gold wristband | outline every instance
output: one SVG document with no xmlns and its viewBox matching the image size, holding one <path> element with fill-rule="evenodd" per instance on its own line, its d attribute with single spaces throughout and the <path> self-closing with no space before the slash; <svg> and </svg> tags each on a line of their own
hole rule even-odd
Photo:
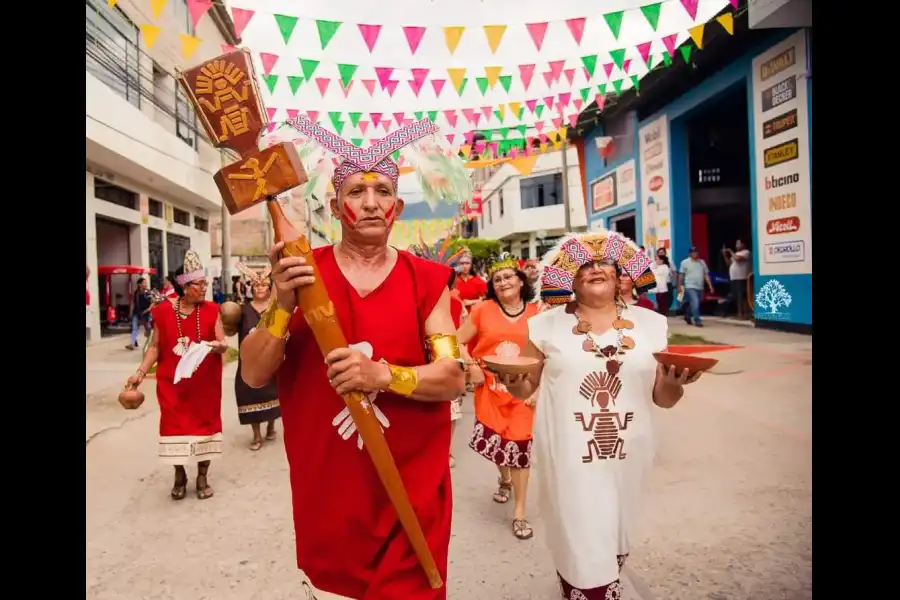
<svg viewBox="0 0 900 600">
<path fill-rule="evenodd" d="M 410 367 L 397 366 L 388 364 L 391 375 L 391 380 L 386 390 L 402 396 L 407 397 L 411 396 L 418 386 L 418 376 L 416 370 Z"/>
<path fill-rule="evenodd" d="M 428 351 L 431 363 L 447 358 L 460 361 L 461 357 L 457 336 L 453 334 L 433 334 L 426 337 L 425 341 Z"/>
<path fill-rule="evenodd" d="M 273 300 L 269 307 L 262 315 L 260 321 L 262 326 L 273 336 L 280 339 L 284 339 L 287 335 L 292 314 L 278 305 L 277 300 Z"/>
</svg>

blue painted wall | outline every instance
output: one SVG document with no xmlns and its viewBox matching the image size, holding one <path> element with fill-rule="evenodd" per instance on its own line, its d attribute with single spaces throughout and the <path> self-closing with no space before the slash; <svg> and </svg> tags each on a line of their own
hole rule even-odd
<svg viewBox="0 0 900 600">
<path fill-rule="evenodd" d="M 637 163 L 638 151 L 637 137 L 638 125 L 636 116 L 631 115 L 631 127 L 634 140 L 634 151 L 632 155 L 623 156 L 606 166 L 600 157 L 595 144 L 595 139 L 604 135 L 603 126 L 599 126 L 585 135 L 585 178 L 588 188 L 585 192 L 588 206 L 588 222 L 589 228 L 599 222 L 604 227 L 608 227 L 608 219 L 623 214 L 634 212 L 636 217 L 636 231 L 640 233 L 642 229 L 640 203 L 640 188 L 641 182 L 638 161 Z M 616 206 L 594 213 L 591 188 L 594 181 L 614 171 L 620 166 L 632 159 L 635 160 L 635 202 L 622 206 Z"/>
<path fill-rule="evenodd" d="M 639 146 L 636 133 L 641 127 L 665 114 L 669 124 L 669 176 L 671 195 L 671 256 L 674 267 L 684 258 L 691 243 L 690 178 L 688 158 L 687 122 L 692 114 L 701 109 L 705 102 L 737 86 L 744 86 L 748 95 L 748 118 L 751 163 L 750 169 L 751 221 L 754 250 L 758 248 L 756 197 L 755 143 L 752 89 L 752 61 L 759 54 L 793 34 L 797 30 L 773 30 L 769 37 L 736 60 L 660 110 L 634 126 L 635 141 L 633 158 L 636 162 L 636 205 L 615 207 L 593 214 L 590 198 L 588 202 L 588 215 L 589 227 L 599 221 L 605 226 L 609 217 L 635 209 L 637 213 L 636 224 L 638 233 L 642 231 L 641 207 L 642 199 L 640 176 Z M 793 297 L 787 322 L 812 325 L 812 275 L 807 274 L 776 276 Z M 616 164 L 605 167 L 595 150 L 594 139 L 603 134 L 600 126 L 585 135 L 585 174 L 588 183 L 608 173 L 630 157 L 624 157 Z M 810 139 L 809 147 L 812 148 L 811 115 L 812 82 L 811 77 L 807 79 L 808 92 Z M 755 293 L 772 277 L 755 276 L 754 281 Z M 759 273 L 759 253 L 754 251 L 754 272 Z M 767 319 L 765 311 L 757 307 L 757 319 Z M 812 168 L 812 160 L 810 156 L 810 172 Z"/>
</svg>

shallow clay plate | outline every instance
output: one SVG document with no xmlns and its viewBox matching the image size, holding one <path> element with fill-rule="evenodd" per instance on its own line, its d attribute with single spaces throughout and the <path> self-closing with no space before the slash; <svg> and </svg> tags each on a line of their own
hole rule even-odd
<svg viewBox="0 0 900 600">
<path fill-rule="evenodd" d="M 675 366 L 679 375 L 684 369 L 688 369 L 690 373 L 701 372 L 709 370 L 719 362 L 718 359 L 711 358 L 694 355 L 688 355 L 665 352 L 658 352 L 653 354 L 656 360 L 667 368 L 671 366 Z"/>
<path fill-rule="evenodd" d="M 487 356 L 482 359 L 486 368 L 490 371 L 505 375 L 520 375 L 532 372 L 539 363 L 539 359 L 521 356 L 514 357 Z"/>
</svg>

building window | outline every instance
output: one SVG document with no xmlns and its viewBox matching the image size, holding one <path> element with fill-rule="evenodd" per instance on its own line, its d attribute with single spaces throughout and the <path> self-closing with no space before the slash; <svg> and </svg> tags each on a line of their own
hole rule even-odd
<svg viewBox="0 0 900 600">
<path fill-rule="evenodd" d="M 604 129 L 605 135 L 613 138 L 612 142 L 613 146 L 611 155 L 604 159 L 604 167 L 608 167 L 621 162 L 634 155 L 635 147 L 635 142 L 634 113 L 628 112 L 606 123 Z"/>
<path fill-rule="evenodd" d="M 493 202 L 489 201 L 485 203 L 486 205 L 486 209 L 488 213 L 489 224 L 492 224 L 493 221 L 492 216 L 492 203 Z"/>
<path fill-rule="evenodd" d="M 520 179 L 521 209 L 527 209 L 562 204 L 562 177 L 560 173 L 546 175 L 524 179 Z"/>
<path fill-rule="evenodd" d="M 196 131 L 197 119 L 193 108 L 182 89 L 180 85 L 176 87 L 176 133 L 177 137 L 196 150 L 197 148 L 197 140 Z"/>
<path fill-rule="evenodd" d="M 482 212 L 480 216 L 480 226 L 483 230 L 484 226 L 484 204 L 482 207 Z"/>
<path fill-rule="evenodd" d="M 190 13 L 187 6 L 187 0 L 176 0 L 175 5 L 176 23 L 182 24 L 186 33 L 190 35 L 195 35 L 195 31 L 191 19 Z"/>
<path fill-rule="evenodd" d="M 139 39 L 139 30 L 118 6 L 110 8 L 105 0 L 86 0 L 86 70 L 136 107 L 140 107 L 141 97 L 141 85 Z"/>
<path fill-rule="evenodd" d="M 501 219 L 504 215 L 505 211 L 504 203 L 503 190 L 501 189 L 498 193 L 499 208 L 499 212 Z"/>
<path fill-rule="evenodd" d="M 151 198 L 149 200 L 149 215 L 155 217 L 159 218 L 163 218 L 163 204 L 161 201 Z"/>
<path fill-rule="evenodd" d="M 209 232 L 209 223 L 207 219 L 195 215 L 194 220 L 194 226 L 197 230 L 205 232 Z"/>
<path fill-rule="evenodd" d="M 159 290 L 162 288 L 162 276 L 165 275 L 163 261 L 164 255 L 163 244 L 163 231 L 153 228 L 148 228 L 148 250 L 149 266 L 157 271 L 157 275 L 151 275 L 150 279 L 152 288 Z"/>
<path fill-rule="evenodd" d="M 139 200 L 138 194 L 96 177 L 94 179 L 94 196 L 99 199 L 133 210 L 138 210 Z"/>
<path fill-rule="evenodd" d="M 190 226 L 190 213 L 186 211 L 173 207 L 173 222 L 186 226 Z"/>
</svg>

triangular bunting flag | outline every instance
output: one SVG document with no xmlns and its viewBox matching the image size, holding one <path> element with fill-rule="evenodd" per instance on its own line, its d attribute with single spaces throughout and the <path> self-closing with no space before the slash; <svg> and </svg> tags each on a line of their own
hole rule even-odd
<svg viewBox="0 0 900 600">
<path fill-rule="evenodd" d="M 606 22 L 615 39 L 618 40 L 624 14 L 624 11 L 618 11 L 616 12 L 608 13 L 603 15 L 604 19 Z"/>
<path fill-rule="evenodd" d="M 150 24 L 144 24 L 140 26 L 141 34 L 144 44 L 147 49 L 152 49 L 156 41 L 161 30 L 160 27 Z"/>
<path fill-rule="evenodd" d="M 646 42 L 638 45 L 636 47 L 641 57 L 647 65 L 649 70 L 650 53 L 652 42 Z"/>
<path fill-rule="evenodd" d="M 362 134 L 366 134 L 369 125 L 369 121 L 359 121 L 358 126 L 358 127 Z"/>
<path fill-rule="evenodd" d="M 283 38 L 286 45 L 288 44 L 298 21 L 297 17 L 287 15 L 275 14 L 274 16 L 279 30 Z"/>
<path fill-rule="evenodd" d="M 576 44 L 580 45 L 582 40 L 585 26 L 586 18 L 583 17 L 579 18 L 566 19 L 566 24 L 576 43 Z"/>
<path fill-rule="evenodd" d="M 264 75 L 262 78 L 266 84 L 267 87 L 270 93 L 274 93 L 274 90 L 277 84 L 279 77 L 278 75 Z"/>
<path fill-rule="evenodd" d="M 547 22 L 543 22 L 539 23 L 530 23 L 525 25 L 531 38 L 537 50 L 541 51 L 544 38 L 547 30 L 548 24 Z"/>
<path fill-rule="evenodd" d="M 396 88 L 399 83 L 399 80 L 390 80 L 386 82 L 385 90 L 388 92 L 390 98 L 392 98 L 395 92 Z"/>
<path fill-rule="evenodd" d="M 425 81 L 429 72 L 429 68 L 414 68 L 410 70 L 413 77 L 413 81 L 417 82 L 421 86 Z"/>
<path fill-rule="evenodd" d="M 624 69 L 624 64 L 626 49 L 616 49 L 609 52 L 611 58 L 616 66 L 620 69 Z"/>
<path fill-rule="evenodd" d="M 446 136 L 445 136 L 448 141 L 448 143 L 452 145 L 454 143 L 455 135 L 453 134 L 446 134 Z"/>
<path fill-rule="evenodd" d="M 690 60 L 692 49 L 690 45 L 685 44 L 679 48 L 679 52 L 680 52 L 683 59 L 686 64 L 690 64 Z"/>
<path fill-rule="evenodd" d="M 323 49 L 324 51 L 342 24 L 340 21 L 316 20 L 316 24 L 321 44 L 322 51 Z"/>
<path fill-rule="evenodd" d="M 567 81 L 570 87 L 571 86 L 572 86 L 574 81 L 575 69 L 565 69 L 564 72 Z"/>
<path fill-rule="evenodd" d="M 429 120 L 433 123 L 436 121 L 437 117 L 438 111 L 434 110 L 432 111 L 428 111 L 427 116 Z"/>
<path fill-rule="evenodd" d="M 679 0 L 692 20 L 696 20 L 697 11 L 698 7 L 699 0 Z"/>
<path fill-rule="evenodd" d="M 357 147 L 361 147 L 363 143 L 364 140 L 361 138 L 351 138 L 351 143 Z"/>
<path fill-rule="evenodd" d="M 349 111 L 348 116 L 353 127 L 357 127 L 359 123 L 361 117 L 361 113 L 359 112 L 350 112 Z"/>
<path fill-rule="evenodd" d="M 263 68 L 263 74 L 266 75 L 270 74 L 270 73 L 277 62 L 280 56 L 270 53 L 262 52 L 259 55 Z"/>
<path fill-rule="evenodd" d="M 571 99 L 571 92 L 565 92 L 558 95 L 559 102 L 563 107 L 567 106 Z"/>
<path fill-rule="evenodd" d="M 634 88 L 635 90 L 639 90 L 639 77 L 636 75 L 631 75 L 630 77 Z"/>
<path fill-rule="evenodd" d="M 607 79 L 611 76 L 612 70 L 614 69 L 615 65 L 612 63 L 605 63 L 603 66 Z"/>
<path fill-rule="evenodd" d="M 729 35 L 734 35 L 734 20 L 733 13 L 725 13 L 716 18 L 716 19 Z"/>
<path fill-rule="evenodd" d="M 630 68 L 631 60 L 632 59 L 626 59 L 623 64 L 622 69 L 625 73 L 628 73 Z"/>
<path fill-rule="evenodd" d="M 664 51 L 662 55 L 663 61 L 665 66 L 670 66 L 672 61 L 671 55 L 668 51 Z"/>
<path fill-rule="evenodd" d="M 382 117 L 382 113 L 378 113 L 370 112 L 370 118 L 373 125 L 373 126 L 378 127 L 381 121 Z"/>
<path fill-rule="evenodd" d="M 694 27 L 688 29 L 688 32 L 691 38 L 692 38 L 698 49 L 702 49 L 703 45 L 703 36 L 705 24 L 701 24 Z"/>
<path fill-rule="evenodd" d="M 617 95 L 621 94 L 622 83 L 623 83 L 621 79 L 617 79 L 612 82 L 615 91 Z"/>
<path fill-rule="evenodd" d="M 316 78 L 315 80 L 321 96 L 324 98 L 325 95 L 330 82 L 330 78 Z"/>
<path fill-rule="evenodd" d="M 607 85 L 608 84 L 605 83 L 598 85 L 598 90 L 599 94 L 605 97 L 607 93 Z"/>
<path fill-rule="evenodd" d="M 315 123 L 318 122 L 319 111 L 311 110 L 307 110 L 309 111 L 306 111 L 307 116 L 311 121 Z"/>
<path fill-rule="evenodd" d="M 526 126 L 524 125 L 520 125 L 515 128 L 519 131 L 520 135 L 524 137 L 526 132 Z"/>
<path fill-rule="evenodd" d="M 565 64 L 565 60 L 559 60 L 555 61 L 548 62 L 553 81 L 558 82 Z"/>
<path fill-rule="evenodd" d="M 674 55 L 676 46 L 677 38 L 677 34 L 671 34 L 671 35 L 663 37 L 662 40 L 666 49 L 670 55 Z"/>
<path fill-rule="evenodd" d="M 476 77 L 476 81 L 477 85 L 483 97 L 487 90 L 488 86 L 488 82 L 487 78 Z"/>
<path fill-rule="evenodd" d="M 449 78 L 457 91 L 461 96 L 461 89 L 462 83 L 465 77 L 466 72 L 466 68 L 449 68 L 447 70 Z"/>
<path fill-rule="evenodd" d="M 307 80 L 311 80 L 314 73 L 319 65 L 319 61 L 317 60 L 300 58 L 299 60 L 304 78 Z"/>
<path fill-rule="evenodd" d="M 738 9 L 739 7 L 739 1 L 741 0 L 729 0 L 731 4 L 734 9 Z"/>
<path fill-rule="evenodd" d="M 498 132 L 504 140 L 508 138 L 509 131 L 509 127 L 500 127 L 499 129 L 498 127 Z"/>
<path fill-rule="evenodd" d="M 345 98 L 348 98 L 354 82 L 355 81 L 351 80 L 348 85 L 345 85 L 341 82 L 342 91 Z"/>
<path fill-rule="evenodd" d="M 584 67 L 587 72 L 589 79 L 593 77 L 597 62 L 598 56 L 596 55 L 588 55 L 581 57 L 581 59 Z"/>
<path fill-rule="evenodd" d="M 332 125 L 339 135 L 341 134 L 343 129 L 344 123 L 341 119 L 341 112 L 337 111 L 327 112 Z"/>
<path fill-rule="evenodd" d="M 505 105 L 502 104 L 497 107 L 497 109 L 495 112 L 501 122 L 506 119 L 505 118 Z"/>
<path fill-rule="evenodd" d="M 436 97 L 440 97 L 441 92 L 445 84 L 446 80 L 442 79 L 431 79 L 430 81 Z"/>
<path fill-rule="evenodd" d="M 509 102 L 508 106 L 510 110 L 514 115 L 519 113 L 521 109 L 521 103 L 519 102 Z"/>
<path fill-rule="evenodd" d="M 396 112 L 392 114 L 394 119 L 397 123 L 399 127 L 402 123 L 405 119 L 405 113 L 403 112 Z"/>
<path fill-rule="evenodd" d="M 295 95 L 300 86 L 303 82 L 304 78 L 300 76 L 287 76 L 292 94 Z"/>
<path fill-rule="evenodd" d="M 424 115 L 424 112 L 422 111 L 415 111 L 414 114 L 415 118 L 417 121 L 422 119 Z"/>
<path fill-rule="evenodd" d="M 233 52 L 237 50 L 237 48 L 229 44 L 223 43 L 221 44 L 220 45 L 220 49 L 222 54 L 227 54 Z"/>
<path fill-rule="evenodd" d="M 590 94 L 591 94 L 591 88 L 587 87 L 589 88 L 582 88 L 580 91 L 580 95 L 583 102 L 586 103 Z"/>
<path fill-rule="evenodd" d="M 371 98 L 374 94 L 376 81 L 371 79 L 364 79 L 361 80 L 364 87 L 370 95 Z"/>
<path fill-rule="evenodd" d="M 267 120 L 271 123 L 274 119 L 275 115 L 277 111 L 277 108 L 267 107 L 266 110 L 267 116 Z"/>
<path fill-rule="evenodd" d="M 393 68 L 389 67 L 376 67 L 374 68 L 376 76 L 382 89 L 386 89 L 389 81 L 393 72 Z"/>
<path fill-rule="evenodd" d="M 418 98 L 423 84 L 414 80 L 408 80 L 408 84 L 417 98 Z M 421 118 L 420 116 L 416 119 Z"/>
<path fill-rule="evenodd" d="M 545 125 L 543 121 L 538 121 L 534 123 L 535 130 L 539 133 L 541 133 Z"/>
<path fill-rule="evenodd" d="M 415 54 L 427 29 L 425 27 L 409 26 L 405 26 L 403 30 L 410 49 L 411 53 Z"/>
<path fill-rule="evenodd" d="M 487 81 L 490 88 L 493 88 L 496 84 L 501 73 L 503 67 L 493 66 L 491 67 L 484 67 L 485 72 Z"/>
<path fill-rule="evenodd" d="M 598 110 L 602 111 L 605 105 L 605 95 L 597 94 L 595 97 L 595 102 L 597 106 Z"/>
<path fill-rule="evenodd" d="M 499 81 L 507 94 L 510 90 L 512 79 L 512 75 L 504 75 L 499 77 Z"/>
<path fill-rule="evenodd" d="M 255 11 L 246 9 L 234 8 L 232 10 L 232 20 L 233 20 L 235 36 L 240 39 L 244 30 L 254 15 Z"/>
<path fill-rule="evenodd" d="M 151 13 L 153 14 L 153 19 L 158 20 L 161 14 L 167 3 L 167 0 L 150 0 Z"/>
<path fill-rule="evenodd" d="M 553 77 L 553 73 L 549 71 L 545 71 L 547 72 L 542 73 L 542 75 L 545 81 L 545 83 L 548 88 L 552 86 L 554 78 Z"/>
<path fill-rule="evenodd" d="M 113 8 L 116 6 L 117 2 L 117 0 L 107 0 L 108 6 L 109 8 Z"/>
<path fill-rule="evenodd" d="M 572 101 L 576 111 L 580 113 L 584 103 L 585 102 L 580 99 L 577 98 Z"/>
<path fill-rule="evenodd" d="M 545 107 L 543 104 L 538 104 L 535 108 L 534 113 L 537 118 L 541 118 L 543 112 Z"/>
<path fill-rule="evenodd" d="M 535 64 L 527 64 L 525 65 L 519 65 L 520 78 L 522 82 L 523 86 L 526 91 L 530 85 L 535 67 Z"/>
<path fill-rule="evenodd" d="M 501 42 L 506 29 L 506 25 L 485 25 L 483 29 L 489 45 L 492 54 L 495 54 Z"/>
<path fill-rule="evenodd" d="M 298 109 L 286 109 L 287 115 L 288 115 L 288 119 L 291 120 L 295 119 L 298 115 L 299 111 Z"/>
<path fill-rule="evenodd" d="M 451 109 L 443 110 L 444 117 L 447 121 L 450 126 L 455 128 L 458 121 L 458 117 L 455 110 Z"/>
<path fill-rule="evenodd" d="M 455 26 L 451 27 L 444 27 L 443 30 L 445 38 L 445 43 L 450 54 L 454 53 L 459 44 L 465 28 L 461 26 Z"/>
<path fill-rule="evenodd" d="M 473 123 L 474 117 L 474 110 L 470 108 L 463 108 L 465 109 L 461 109 L 461 111 L 463 115 L 467 122 L 472 123 Z"/>
<path fill-rule="evenodd" d="M 351 64 L 338 64 L 338 69 L 342 84 L 346 87 L 349 86 L 350 82 L 358 67 L 357 65 Z"/>
<path fill-rule="evenodd" d="M 526 100 L 525 104 L 529 111 L 533 114 L 535 113 L 537 102 L 537 100 Z"/>
<path fill-rule="evenodd" d="M 653 4 L 647 5 L 641 7 L 641 11 L 653 30 L 656 31 L 658 26 L 662 3 L 661 2 Z"/>
<path fill-rule="evenodd" d="M 198 48 L 201 41 L 200 39 L 194 36 L 186 34 L 179 34 L 182 48 L 182 53 L 185 59 L 186 60 L 190 60 Z"/>
<path fill-rule="evenodd" d="M 562 125 L 562 118 L 560 117 L 556 117 L 552 119 L 551 119 L 553 124 L 556 129 L 560 129 Z"/>
<path fill-rule="evenodd" d="M 358 24 L 358 28 L 363 39 L 370 53 L 373 52 L 375 44 L 376 44 L 381 30 L 381 25 Z"/>
<path fill-rule="evenodd" d="M 187 0 L 186 4 L 190 15 L 192 24 L 196 32 L 196 29 L 199 21 L 209 10 L 213 4 L 213 0 Z"/>
<path fill-rule="evenodd" d="M 465 89 L 468 81 L 468 78 L 463 78 L 459 87 L 457 91 L 460 98 L 463 94 Z"/>
</svg>

